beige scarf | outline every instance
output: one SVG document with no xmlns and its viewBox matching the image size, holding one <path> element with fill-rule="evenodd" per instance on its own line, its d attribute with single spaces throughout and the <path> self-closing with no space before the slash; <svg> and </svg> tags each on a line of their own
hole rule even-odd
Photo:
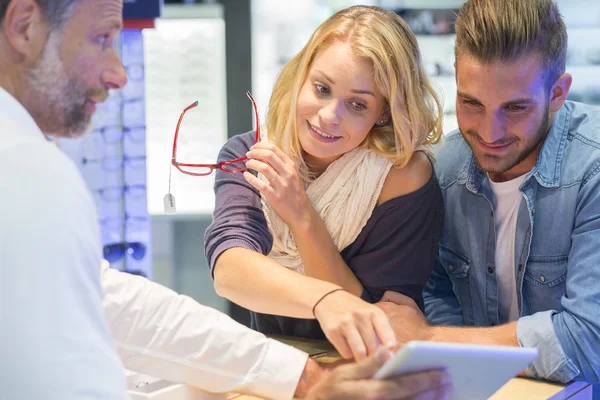
<svg viewBox="0 0 600 400">
<path fill-rule="evenodd" d="M 385 180 L 389 171 L 393 164 L 390 160 L 366 149 L 357 148 L 345 154 L 329 166 L 323 174 L 309 184 L 306 191 L 309 200 L 324 222 L 329 233 L 336 247 L 340 251 L 355 241 L 370 217 L 376 205 Z M 304 267 L 292 234 L 289 228 L 266 202 L 263 197 L 262 205 L 265 216 L 274 241 L 269 257 L 286 267 L 304 275 Z M 262 175 L 260 179 L 267 180 Z"/>
</svg>

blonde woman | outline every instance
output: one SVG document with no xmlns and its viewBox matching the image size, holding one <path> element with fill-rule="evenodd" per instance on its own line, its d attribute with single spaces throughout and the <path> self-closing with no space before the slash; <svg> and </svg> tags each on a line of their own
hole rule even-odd
<svg viewBox="0 0 600 400">
<path fill-rule="evenodd" d="M 265 333 L 329 339 L 344 358 L 361 359 L 374 352 L 380 344 L 396 346 L 396 339 L 385 314 L 371 303 L 379 302 L 386 291 L 394 291 L 409 296 L 422 306 L 422 290 L 433 267 L 443 221 L 443 202 L 428 153 L 429 145 L 437 141 L 441 134 L 440 104 L 423 70 L 415 37 L 400 16 L 376 7 L 355 6 L 338 12 L 320 26 L 300 53 L 284 67 L 274 87 L 265 127 L 270 143 L 255 143 L 253 131 L 232 138 L 221 151 L 219 162 L 248 155 L 247 170 L 242 175 L 217 171 L 215 187 L 216 203 L 213 222 L 206 232 L 206 253 L 213 275 L 217 293 L 252 311 L 252 327 Z"/>
</svg>

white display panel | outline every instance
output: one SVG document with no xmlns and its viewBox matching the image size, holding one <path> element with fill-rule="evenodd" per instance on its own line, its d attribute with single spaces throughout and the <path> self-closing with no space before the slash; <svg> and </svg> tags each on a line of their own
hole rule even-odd
<svg viewBox="0 0 600 400">
<path fill-rule="evenodd" d="M 186 176 L 170 166 L 174 134 L 178 120 L 184 108 L 197 100 L 199 106 L 187 112 L 180 129 L 177 161 L 193 163 L 215 163 L 219 152 L 227 138 L 225 43 L 225 27 L 223 19 L 200 19 L 161 19 L 156 22 L 156 29 L 144 31 L 145 43 L 147 105 L 147 152 L 148 210 L 151 215 L 164 215 L 163 198 L 168 191 L 169 175 L 171 171 L 171 192 L 175 195 L 178 215 L 211 214 L 214 207 L 214 174 L 203 177 Z"/>
</svg>

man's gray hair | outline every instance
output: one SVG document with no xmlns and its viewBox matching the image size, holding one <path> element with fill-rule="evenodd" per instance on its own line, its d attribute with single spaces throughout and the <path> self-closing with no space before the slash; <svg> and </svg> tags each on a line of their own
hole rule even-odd
<svg viewBox="0 0 600 400">
<path fill-rule="evenodd" d="M 82 0 L 35 0 L 45 14 L 51 30 L 60 29 L 72 15 L 74 8 L 74 6 Z M 12 0 L 0 0 L 0 25 L 2 25 L 8 6 Z"/>
</svg>

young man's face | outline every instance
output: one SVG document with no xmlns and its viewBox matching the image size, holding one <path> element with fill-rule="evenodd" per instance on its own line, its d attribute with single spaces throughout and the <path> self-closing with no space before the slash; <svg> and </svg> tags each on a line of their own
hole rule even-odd
<svg viewBox="0 0 600 400">
<path fill-rule="evenodd" d="M 73 14 L 61 30 L 51 32 L 42 54 L 34 66 L 25 72 L 30 90 L 30 99 L 35 102 L 38 115 L 36 119 L 45 133 L 73 137 L 79 136 L 86 132 L 97 104 L 105 100 L 109 89 L 117 89 L 123 87 L 127 81 L 124 69 L 114 48 L 114 42 L 122 27 L 122 0 L 82 0 L 75 7 Z"/>
<path fill-rule="evenodd" d="M 552 119 L 550 104 L 551 95 L 545 85 L 543 70 L 539 58 L 532 56 L 526 56 L 509 63 L 498 62 L 484 63 L 466 54 L 459 54 L 456 60 L 457 97 L 456 108 L 459 127 L 463 136 L 471 148 L 475 159 L 480 168 L 489 173 L 490 178 L 495 181 L 506 181 L 524 174 L 531 170 L 535 164 L 545 137 L 550 127 Z"/>
</svg>

